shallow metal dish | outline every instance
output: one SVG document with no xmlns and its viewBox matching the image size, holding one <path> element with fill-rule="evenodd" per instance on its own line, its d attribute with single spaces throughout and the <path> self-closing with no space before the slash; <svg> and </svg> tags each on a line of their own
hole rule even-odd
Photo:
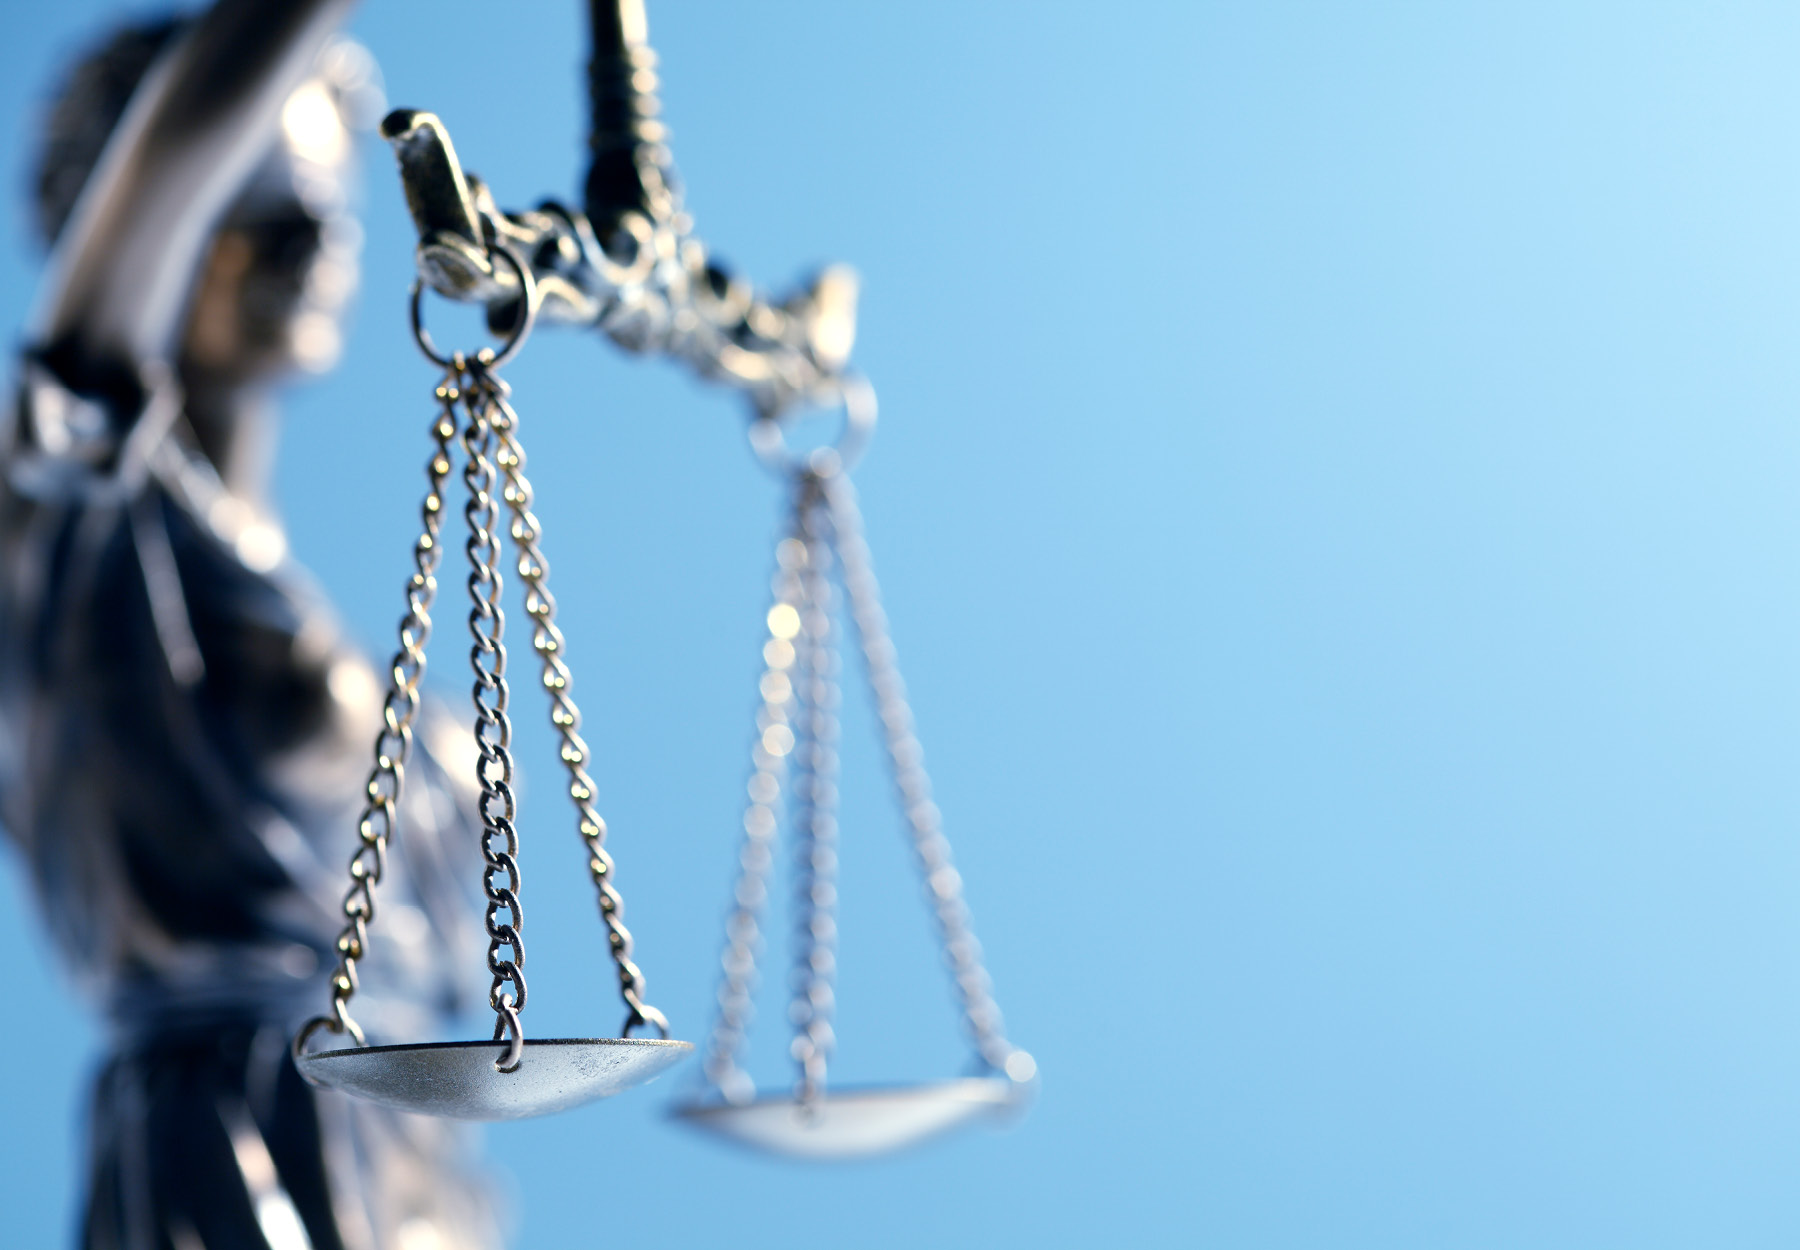
<svg viewBox="0 0 1800 1250">
<path fill-rule="evenodd" d="M 527 1039 L 518 1069 L 507 1073 L 496 1071 L 495 1060 L 506 1052 L 506 1043 L 480 1041 L 381 1046 L 330 1050 L 299 1056 L 299 1071 L 311 1082 L 401 1110 L 465 1120 L 509 1120 L 553 1113 L 621 1092 L 652 1079 L 693 1050 L 689 1042 L 649 1039 Z"/>
<path fill-rule="evenodd" d="M 677 1107 L 672 1114 L 687 1124 L 769 1151 L 808 1159 L 848 1159 L 880 1154 L 913 1145 L 979 1117 L 1001 1114 L 1022 1104 L 1029 1094 L 1020 1083 L 1001 1077 L 978 1077 L 915 1086 L 831 1089 L 808 1109 L 787 1095 L 762 1098 L 743 1104 L 708 1101 Z"/>
</svg>

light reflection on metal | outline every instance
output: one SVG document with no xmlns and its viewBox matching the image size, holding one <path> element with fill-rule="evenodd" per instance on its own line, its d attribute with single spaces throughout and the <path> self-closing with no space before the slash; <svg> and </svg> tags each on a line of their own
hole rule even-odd
<svg viewBox="0 0 1800 1250">
<path fill-rule="evenodd" d="M 315 1091 L 288 1061 L 288 1038 L 333 960 L 334 918 L 372 731 L 382 714 L 372 668 L 317 587 L 291 557 L 268 487 L 275 385 L 335 360 L 363 234 L 351 213 L 350 133 L 380 117 L 379 78 L 369 55 L 338 37 L 350 0 L 218 0 L 199 15 L 114 30 L 70 76 L 52 108 L 38 186 L 44 235 L 53 242 L 0 439 L 0 818 L 41 900 L 44 926 L 105 1014 L 104 1052 L 94 1069 L 80 1221 L 85 1246 L 425 1247 L 492 1250 L 503 1241 L 478 1156 L 455 1128 Z M 463 731 L 428 703 L 419 709 L 406 798 L 394 808 L 407 833 L 386 866 L 385 917 L 358 1006 L 377 1035 L 422 1036 L 461 1004 L 456 954 L 474 947 L 462 885 L 475 875 Z"/>
<path fill-rule="evenodd" d="M 456 1119 L 487 1121 L 519 1119 L 563 1111 L 625 1091 L 650 1080 L 692 1052 L 690 1043 L 658 1039 L 607 1038 L 599 1039 L 528 1039 L 513 1069 L 501 1075 L 496 1069 L 507 1049 L 496 1042 L 433 1043 L 342 1049 L 302 1055 L 297 1062 L 308 1080 L 396 1110 Z"/>
<path fill-rule="evenodd" d="M 679 1121 L 760 1150 L 808 1160 L 846 1160 L 881 1155 L 910 1147 L 976 1121 L 1002 1122 L 1020 1107 L 1020 1086 L 1002 1077 L 973 1077 L 916 1086 L 832 1089 L 809 1104 L 787 1096 L 761 1098 L 741 1103 L 721 1101 L 689 1103 L 674 1111 Z"/>
<path fill-rule="evenodd" d="M 536 324 L 537 290 L 530 267 L 506 244 L 499 246 L 522 291 L 521 311 L 501 348 L 443 354 L 422 324 L 422 285 L 412 291 L 411 320 L 418 347 L 445 374 L 433 393 L 441 410 L 434 419 L 422 523 L 394 655 L 356 853 L 352 854 L 328 1012 L 302 1025 L 291 1043 L 296 1066 L 307 1079 L 395 1109 L 465 1119 L 513 1119 L 561 1111 L 649 1080 L 693 1048 L 670 1039 L 667 1019 L 644 999 L 644 976 L 637 966 L 591 777 L 562 634 L 558 628 L 516 413 L 496 369 L 516 355 Z M 492 1041 L 371 1046 L 349 1010 L 377 916 L 377 896 L 400 801 L 427 656 L 445 505 L 442 489 L 451 471 L 460 411 L 471 612 L 476 801 L 481 830 L 491 1008 L 496 1016 Z M 521 1015 L 527 1003 L 521 867 L 504 631 L 501 517 L 504 512 L 531 623 L 560 752 L 626 1014 L 620 1039 L 526 1040 Z M 355 1047 L 308 1053 L 309 1041 L 327 1032 L 348 1038 Z M 630 1036 L 637 1027 L 655 1028 L 662 1038 L 652 1042 Z"/>
<path fill-rule="evenodd" d="M 419 240 L 415 256 L 420 280 L 449 298 L 482 304 L 496 333 L 515 326 L 522 310 L 548 322 L 598 329 L 629 350 L 670 356 L 744 394 L 752 404 L 751 447 L 793 490 L 794 511 L 778 550 L 777 600 L 770 610 L 741 868 L 727 930 L 718 1016 L 703 1068 L 713 1096 L 678 1111 L 687 1122 L 792 1155 L 839 1157 L 899 1148 L 997 1105 L 1020 1106 L 1035 1086 L 1036 1062 L 1006 1040 L 926 776 L 848 476 L 873 432 L 877 402 L 868 381 L 847 371 L 855 333 L 856 278 L 846 267 L 830 267 L 801 292 L 776 302 L 712 263 L 685 210 L 655 95 L 657 80 L 641 0 L 590 0 L 595 53 L 590 68 L 591 158 L 583 213 L 551 200 L 530 211 L 501 212 L 487 184 L 463 169 L 444 124 L 430 113 L 401 108 L 384 119 Z M 833 609 L 836 564 L 862 646 L 898 796 L 981 1078 L 877 1093 L 827 1091 L 825 1070 L 834 1046 L 837 683 L 840 658 Z M 788 814 L 796 842 L 796 934 L 790 1017 L 798 1075 L 791 1099 L 759 1099 L 738 1060 L 749 1026 L 758 947 L 783 789 L 793 795 Z M 785 429 L 800 409 L 842 406 L 843 428 L 834 444 L 805 454 L 789 451 Z"/>
<path fill-rule="evenodd" d="M 596 42 L 591 70 L 594 148 L 584 212 L 550 200 L 533 210 L 502 212 L 485 182 L 462 168 L 446 128 L 432 113 L 398 109 L 383 121 L 382 132 L 394 146 L 410 211 L 418 231 L 417 267 L 423 280 L 447 298 L 484 304 L 496 326 L 508 326 L 519 297 L 518 281 L 492 255 L 502 242 L 530 259 L 545 321 L 596 328 L 630 351 L 675 357 L 706 377 L 744 391 L 763 415 L 781 414 L 798 405 L 825 403 L 834 394 L 854 344 L 858 279 L 848 266 L 829 266 L 803 288 L 777 300 L 713 262 L 683 205 L 655 95 L 657 84 L 641 0 L 595 0 L 591 7 Z"/>
<path fill-rule="evenodd" d="M 494 767 L 494 752 L 417 701 L 440 530 L 425 520 L 388 696 L 295 568 L 262 481 L 265 396 L 276 378 L 334 364 L 362 241 L 341 167 L 355 126 L 372 122 L 380 89 L 368 54 L 333 37 L 350 0 L 219 0 L 165 49 L 85 182 L 44 281 L 4 448 L 0 764 L 7 832 L 22 844 L 58 939 L 107 1000 L 115 1049 L 96 1092 L 89 1235 L 94 1244 L 200 1243 L 192 1194 L 248 1212 L 269 1244 L 482 1248 L 498 1243 L 485 1187 L 446 1128 L 315 1095 L 282 1050 L 309 979 L 331 967 L 332 1012 L 314 1030 L 360 1039 L 349 997 L 377 1036 L 422 1036 L 458 996 L 444 954 L 460 946 L 457 847 L 474 842 L 465 777 Z M 640 0 L 592 0 L 591 160 L 580 210 L 554 203 L 503 214 L 487 186 L 462 171 L 445 129 L 429 113 L 395 112 L 386 121 L 419 237 L 419 275 L 441 295 L 482 304 L 500 331 L 527 329 L 521 310 L 599 331 L 630 351 L 669 356 L 749 397 L 756 451 L 809 481 L 871 663 L 909 823 L 983 1076 L 897 1094 L 829 1089 L 828 808 L 817 718 L 798 734 L 787 709 L 821 705 L 834 663 L 820 622 L 826 548 L 814 545 L 810 589 L 769 622 L 759 747 L 727 974 L 753 981 L 756 895 L 786 769 L 802 754 L 814 805 L 809 847 L 817 938 L 806 951 L 807 1044 L 799 1102 L 814 1155 L 889 1148 L 1021 1095 L 1035 1068 L 1001 1033 L 922 771 L 852 521 L 845 467 L 874 420 L 874 391 L 847 371 L 856 329 L 857 277 L 835 265 L 789 296 L 768 296 L 713 261 L 684 206 L 656 97 L 657 79 Z M 496 1042 L 353 1049 L 301 1055 L 308 1076 L 414 1109 L 457 1117 L 539 1113 L 651 1077 L 687 1046 L 661 1039 L 525 1040 L 515 873 L 492 844 L 485 862 Z M 481 490 L 508 505 L 481 518 L 491 557 L 498 524 L 517 535 L 536 650 L 556 695 L 552 712 L 630 1032 L 667 1026 L 642 993 L 567 683 L 545 572 L 514 422 L 491 368 L 459 360 L 450 379 L 491 399 Z M 119 1158 L 178 1156 L 145 1128 L 153 1111 L 164 1135 L 224 1132 L 230 1154 L 126 1189 Z M 722 1100 L 689 1108 L 690 1118 L 780 1148 L 765 1103 L 721 1077 Z M 834 453 L 787 462 L 782 423 L 800 409 L 843 403 L 847 436 Z M 439 509 L 457 424 L 454 412 L 434 414 L 430 497 Z M 328 864 L 357 833 L 349 898 Z M 249 1243 L 252 1229 L 208 1224 L 210 1244 Z M 387 875 L 380 936 L 371 936 L 376 883 Z M 385 837 L 404 818 L 408 832 L 390 861 Z M 371 774 L 365 733 L 384 721 Z M 361 779 L 366 810 L 339 811 Z M 524 256 L 517 275 L 496 257 Z"/>
<path fill-rule="evenodd" d="M 845 461 L 865 446 L 875 418 L 873 395 L 848 391 L 846 427 L 837 444 L 801 455 L 788 452 L 774 417 L 761 418 L 750 428 L 757 453 L 792 491 L 792 512 L 776 548 L 775 603 L 767 612 L 761 699 L 732 909 L 727 918 L 717 1013 L 703 1059 L 704 1094 L 674 1108 L 680 1121 L 760 1149 L 806 1159 L 856 1158 L 901 1149 L 996 1111 L 1017 1113 L 1030 1103 L 1037 1081 L 1036 1060 L 1007 1040 L 927 775 Z M 900 811 L 906 825 L 979 1075 L 955 1081 L 876 1089 L 828 1087 L 827 1067 L 837 1041 L 833 1026 L 836 973 L 837 757 L 840 656 L 835 587 L 841 583 L 861 649 Z M 794 952 L 788 1017 L 796 1078 L 791 1094 L 759 1097 L 743 1062 L 754 1012 L 754 994 L 784 793 L 794 841 Z"/>
</svg>

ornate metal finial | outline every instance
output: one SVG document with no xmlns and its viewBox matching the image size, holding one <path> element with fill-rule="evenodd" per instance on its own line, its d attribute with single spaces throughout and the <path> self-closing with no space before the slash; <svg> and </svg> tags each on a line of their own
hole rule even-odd
<svg viewBox="0 0 1800 1250">
<path fill-rule="evenodd" d="M 542 321 L 596 327 L 630 351 L 680 358 L 702 375 L 745 391 L 762 416 L 776 416 L 800 404 L 836 400 L 853 343 L 858 279 L 848 266 L 829 266 L 802 289 L 776 300 L 713 262 L 684 209 L 656 94 L 657 80 L 641 0 L 592 0 L 594 53 L 590 65 L 591 161 L 585 185 L 585 213 L 551 200 L 530 211 L 501 212 L 483 181 L 462 169 L 445 126 L 431 113 L 402 109 L 388 115 L 381 132 L 394 146 L 408 203 L 420 236 L 416 260 L 422 280 L 449 299 L 483 303 L 496 330 L 511 326 L 519 305 L 519 281 L 492 257 L 495 246 L 505 241 L 527 258 L 537 283 Z"/>
</svg>

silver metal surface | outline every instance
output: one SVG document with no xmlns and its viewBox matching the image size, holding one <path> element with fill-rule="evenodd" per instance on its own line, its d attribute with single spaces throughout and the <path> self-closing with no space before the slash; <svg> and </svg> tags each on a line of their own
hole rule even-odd
<svg viewBox="0 0 1800 1250">
<path fill-rule="evenodd" d="M 397 109 L 381 125 L 392 145 L 419 240 L 415 260 L 420 279 L 448 298 L 485 304 L 492 322 L 503 321 L 519 294 L 518 275 L 494 263 L 494 244 L 509 243 L 530 260 L 546 320 L 595 328 L 629 351 L 669 356 L 748 395 L 760 415 L 773 419 L 797 405 L 830 403 L 849 357 L 855 334 L 858 279 L 847 266 L 827 266 L 804 287 L 777 298 L 757 289 L 713 259 L 685 207 L 657 97 L 658 76 L 640 0 L 598 0 L 590 6 L 594 42 L 590 73 L 592 159 L 581 212 L 549 200 L 534 210 L 501 212 L 483 180 L 463 169 L 441 120 L 426 111 Z"/>
<path fill-rule="evenodd" d="M 871 384 L 861 374 L 847 373 L 819 386 L 807 401 L 822 407 L 834 403 L 843 408 L 843 424 L 835 441 L 806 452 L 796 452 L 787 445 L 786 428 L 799 413 L 798 405 L 775 415 L 759 415 L 749 426 L 748 435 L 753 451 L 768 469 L 787 478 L 808 468 L 824 477 L 851 471 L 860 460 L 873 436 L 878 414 L 877 396 Z"/>
<path fill-rule="evenodd" d="M 692 1103 L 676 1108 L 673 1114 L 679 1121 L 756 1148 L 793 1157 L 819 1160 L 863 1158 L 906 1148 L 978 1119 L 999 1118 L 1024 1104 L 1028 1087 L 1002 1077 L 976 1077 L 915 1086 L 832 1089 L 809 1102 L 787 1097 L 770 1097 L 739 1105 L 719 1102 Z"/>
<path fill-rule="evenodd" d="M 465 394 L 464 477 L 467 493 L 464 509 L 469 535 L 466 545 L 470 571 L 467 586 L 471 604 L 468 625 L 472 642 L 474 737 L 478 754 L 475 773 L 480 792 L 476 808 L 482 822 L 483 888 L 486 899 L 485 926 L 490 939 L 486 962 L 492 979 L 488 1002 L 496 1014 L 494 1039 L 511 1038 L 503 1069 L 510 1071 L 521 1061 L 523 1037 L 519 1014 L 527 1003 L 519 854 L 506 665 L 499 504 L 494 494 L 497 475 L 492 456 L 495 438 L 490 416 L 491 398 L 472 381 Z"/>
<path fill-rule="evenodd" d="M 914 732 L 914 718 L 900 671 L 863 527 L 855 489 L 845 472 L 822 478 L 851 614 L 861 645 L 895 791 L 913 847 L 915 858 L 968 1035 L 982 1061 L 994 1070 L 1024 1081 L 1037 1071 L 1034 1059 L 1008 1041 L 962 888 L 925 767 L 922 747 Z"/>
<path fill-rule="evenodd" d="M 496 1067 L 511 1049 L 505 1043 L 486 1041 L 412 1044 L 331 1050 L 299 1056 L 298 1065 L 306 1079 L 394 1109 L 456 1119 L 492 1121 L 527 1118 L 561 1111 L 622 1092 L 653 1079 L 692 1051 L 692 1044 L 668 1039 L 529 1039 L 514 1070 L 502 1072 Z"/>
<path fill-rule="evenodd" d="M 0 821 L 41 900 L 42 926 L 102 1018 L 85 1111 L 85 1146 L 66 1243 L 96 1249 L 177 1245 L 495 1250 L 505 1244 L 482 1159 L 465 1129 L 313 1089 L 290 1063 L 285 1037 L 306 1004 L 333 994 L 326 1025 L 347 1045 L 350 994 L 362 1025 L 386 1037 L 443 1037 L 445 1015 L 462 1011 L 474 932 L 467 893 L 477 840 L 459 727 L 420 686 L 455 424 L 450 394 L 418 413 L 426 483 L 396 464 L 392 486 L 426 509 L 408 535 L 386 534 L 406 591 L 400 640 L 370 661 L 288 547 L 271 483 L 280 393 L 296 374 L 327 370 L 341 351 L 363 233 L 355 219 L 356 134 L 382 113 L 372 58 L 335 37 L 349 0 L 215 0 L 163 18 L 118 13 L 56 86 L 25 65 L 44 97 L 41 170 L 58 190 L 42 215 L 57 248 L 28 326 L 13 328 L 21 383 L 0 435 Z M 343 494 L 329 474 L 298 492 L 322 500 Z M 354 437 L 336 453 L 355 459 L 369 449 Z"/>
<path fill-rule="evenodd" d="M 791 455 L 777 439 L 757 441 L 773 422 L 753 423 L 751 436 L 766 464 L 784 476 L 792 493 L 791 511 L 777 548 L 776 602 L 769 612 L 762 695 L 738 875 L 721 964 L 724 975 L 702 1075 L 719 1097 L 685 1105 L 675 1113 L 691 1123 L 766 1150 L 812 1158 L 846 1158 L 881 1153 L 916 1143 L 996 1107 L 1021 1107 L 1037 1076 L 1035 1060 L 1007 1040 L 930 788 L 845 461 L 831 448 L 805 456 Z M 907 1088 L 828 1090 L 827 1065 L 837 1041 L 832 1025 L 836 953 L 838 631 L 832 622 L 836 575 L 841 575 L 850 618 L 859 636 L 889 768 L 978 1066 L 989 1075 Z M 784 789 L 790 792 L 787 816 L 795 838 L 795 941 L 789 1019 L 794 1032 L 788 1050 L 800 1069 L 792 1097 L 756 1099 L 754 1083 L 740 1064 L 752 1016 L 762 922 Z M 875 399 L 869 390 L 863 406 L 872 425 Z M 854 426 L 856 402 L 845 396 Z"/>
<path fill-rule="evenodd" d="M 824 1090 L 829 1059 L 836 1043 L 832 1020 L 835 1008 L 837 870 L 838 672 L 840 659 L 833 628 L 829 522 L 815 475 L 801 474 L 797 521 L 807 553 L 801 567 L 802 601 L 796 670 L 796 745 L 794 753 L 792 821 L 795 837 L 794 872 L 794 945 L 789 1020 L 795 1030 L 789 1053 L 798 1066 L 794 1096 L 804 1104 L 813 1104 Z"/>
<path fill-rule="evenodd" d="M 753 1016 L 757 953 L 762 943 L 761 916 L 767 900 L 783 781 L 794 741 L 796 647 L 802 598 L 801 570 L 807 546 L 792 527 L 775 548 L 778 570 L 771 582 L 774 600 L 765 618 L 767 635 L 761 652 L 765 667 L 757 686 L 763 703 L 756 717 L 751 776 L 746 787 L 748 801 L 742 819 L 743 837 L 720 965 L 723 975 L 716 997 L 717 1009 L 703 1062 L 704 1078 L 729 1101 L 746 1101 L 754 1095 L 754 1084 L 738 1062 Z"/>
<path fill-rule="evenodd" d="M 408 584 L 409 613 L 401 625 L 402 650 L 391 667 L 387 729 L 377 739 L 377 768 L 365 788 L 377 821 L 366 811 L 361 825 L 363 845 L 352 860 L 331 1013 L 309 1021 L 292 1040 L 293 1058 L 307 1077 L 384 1104 L 460 1118 L 514 1118 L 603 1095 L 645 1078 L 665 1065 L 632 1051 L 591 1050 L 602 1043 L 541 1043 L 563 1047 L 589 1046 L 588 1058 L 573 1059 L 574 1051 L 557 1051 L 535 1064 L 539 1079 L 489 1092 L 447 1093 L 445 1081 L 467 1063 L 446 1053 L 482 1043 L 326 1051 L 334 1058 L 321 1069 L 307 1042 L 325 1030 L 362 1042 L 364 1034 L 347 1013 L 348 1000 L 357 990 L 356 960 L 363 956 L 410 741 L 410 708 L 426 665 L 429 610 L 442 545 L 443 486 L 450 471 L 459 403 L 471 611 L 476 807 L 480 825 L 491 1007 L 496 1014 L 493 1044 L 506 1043 L 491 1061 L 497 1075 L 514 1075 L 524 1063 L 528 1046 L 519 1016 L 527 1001 L 509 687 L 504 643 L 502 520 L 507 520 L 553 721 L 628 1015 L 622 1033 L 650 1024 L 667 1039 L 667 1019 L 643 1001 L 643 976 L 631 959 L 631 937 L 620 919 L 625 905 L 613 883 L 614 863 L 604 848 L 605 824 L 596 807 L 509 386 L 494 371 L 517 352 L 534 324 L 539 291 L 529 267 L 503 243 L 496 250 L 512 267 L 523 304 L 500 351 L 439 352 L 425 331 L 420 314 L 422 289 L 415 284 L 410 321 L 421 352 L 448 371 L 435 392 L 442 409 L 432 431 L 438 446 L 429 466 L 424 533 L 415 546 L 415 574 Z M 635 1064 L 651 1064 L 646 1076 L 607 1086 Z M 546 1080 L 556 1088 L 538 1094 L 521 1094 Z"/>
<path fill-rule="evenodd" d="M 422 310 L 424 282 L 415 278 L 409 301 L 409 317 L 416 344 L 425 357 L 438 366 L 460 372 L 466 365 L 477 364 L 489 371 L 499 368 L 513 359 L 534 328 L 541 300 L 531 269 L 510 244 L 500 243 L 494 250 L 496 256 L 506 262 L 516 276 L 515 289 L 523 287 L 522 315 L 516 315 L 505 340 L 498 349 L 483 349 L 466 358 L 454 353 L 448 356 L 440 352 L 424 324 Z"/>
<path fill-rule="evenodd" d="M 633 937 L 623 922 L 625 903 L 615 883 L 616 866 L 605 846 L 607 824 L 595 807 L 597 786 L 586 770 L 591 752 L 580 735 L 581 714 L 571 695 L 573 676 L 567 661 L 567 642 L 555 619 L 557 606 L 548 584 L 550 566 L 542 550 L 542 524 L 533 512 L 534 491 L 525 473 L 526 456 L 518 434 L 519 417 L 507 401 L 508 387 L 477 359 L 472 380 L 488 394 L 490 419 L 498 444 L 495 460 L 504 476 L 501 493 L 511 515 L 511 533 L 517 556 L 516 570 L 525 589 L 525 609 L 533 626 L 532 644 L 541 661 L 541 683 L 550 699 L 550 719 L 560 741 L 559 756 L 568 777 L 568 792 L 575 809 L 577 830 L 588 854 L 587 862 L 627 1014 L 620 1036 L 630 1037 L 636 1028 L 650 1026 L 666 1039 L 670 1031 L 666 1016 L 645 1000 L 644 975 L 632 958 Z M 520 273 L 529 286 L 528 270 Z"/>
<path fill-rule="evenodd" d="M 388 841 L 398 827 L 398 811 L 420 703 L 420 689 L 427 667 L 426 645 L 429 641 L 442 545 L 443 489 L 451 467 L 450 444 L 456 430 L 457 377 L 453 372 L 439 383 L 434 394 L 440 409 L 430 424 L 433 448 L 426 467 L 427 489 L 420 511 L 422 527 L 412 552 L 414 568 L 404 589 L 407 608 L 398 628 L 399 646 L 388 665 L 389 683 L 382 706 L 382 727 L 375 740 L 374 765 L 365 784 L 365 804 L 357 822 L 358 844 L 348 866 L 351 883 L 340 908 L 346 922 L 335 943 L 339 961 L 330 981 L 331 1013 L 312 1019 L 297 1032 L 292 1043 L 296 1056 L 322 1028 L 364 1043 L 363 1031 L 349 1013 L 349 1002 L 359 986 L 357 964 L 369 950 L 368 926 L 377 914 L 374 891 L 385 873 Z"/>
</svg>

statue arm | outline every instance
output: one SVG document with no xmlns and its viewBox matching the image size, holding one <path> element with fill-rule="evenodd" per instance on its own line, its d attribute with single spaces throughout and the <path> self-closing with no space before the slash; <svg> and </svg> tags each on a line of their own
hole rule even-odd
<svg viewBox="0 0 1800 1250">
<path fill-rule="evenodd" d="M 346 18 L 355 0 L 217 0 L 146 79 L 107 147 L 56 247 L 29 331 L 30 339 L 70 377 L 136 377 L 145 362 L 171 360 L 177 349 L 188 298 L 214 226 L 266 150 L 288 95 L 304 81 L 318 54 Z"/>
</svg>

